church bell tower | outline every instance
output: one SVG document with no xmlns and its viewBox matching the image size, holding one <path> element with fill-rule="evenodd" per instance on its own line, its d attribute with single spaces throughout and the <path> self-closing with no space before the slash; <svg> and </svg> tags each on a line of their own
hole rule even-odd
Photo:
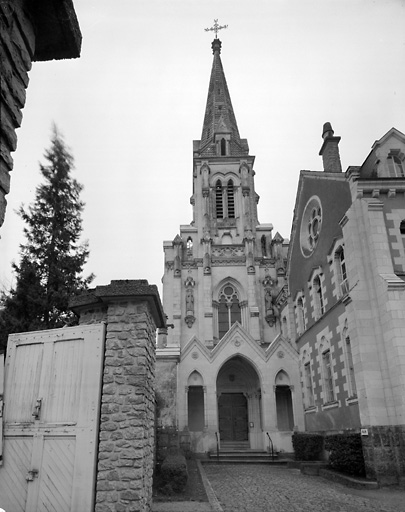
<svg viewBox="0 0 405 512">
<path fill-rule="evenodd" d="M 272 235 L 273 225 L 259 223 L 257 209 L 259 197 L 255 190 L 254 156 L 250 155 L 247 140 L 240 137 L 239 131 L 221 60 L 221 42 L 216 36 L 212 43 L 213 59 L 201 137 L 193 142 L 193 189 L 191 199 L 194 220 L 189 224 L 180 226 L 180 232 L 172 240 L 164 242 L 165 268 L 163 279 L 163 306 L 167 316 L 168 330 L 160 331 L 158 338 L 158 372 L 164 361 L 176 361 L 176 390 L 175 404 L 166 406 L 167 418 L 161 418 L 161 424 L 173 422 L 179 429 L 189 431 L 196 451 L 208 451 L 219 434 L 223 442 L 244 442 L 248 448 L 261 448 L 265 442 L 263 427 L 274 428 L 276 419 L 268 414 L 275 409 L 274 387 L 277 379 L 269 359 L 278 346 L 287 345 L 287 333 L 283 336 L 280 315 L 280 297 L 285 297 L 285 262 L 287 246 L 280 234 Z M 170 411 L 176 411 L 176 418 L 170 417 Z M 268 385 L 270 392 L 264 397 Z M 293 353 L 290 345 L 287 351 Z"/>
</svg>

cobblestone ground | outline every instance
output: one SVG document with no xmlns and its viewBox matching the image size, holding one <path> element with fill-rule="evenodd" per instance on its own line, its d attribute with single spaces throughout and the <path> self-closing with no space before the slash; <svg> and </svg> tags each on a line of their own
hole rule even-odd
<svg viewBox="0 0 405 512">
<path fill-rule="evenodd" d="M 391 512 L 405 512 L 405 494 L 401 492 L 404 500 L 389 504 L 381 501 L 351 494 L 349 490 L 339 485 L 318 477 L 303 475 L 297 470 L 270 467 L 265 465 L 215 465 L 207 464 L 203 467 L 224 512 Z"/>
</svg>

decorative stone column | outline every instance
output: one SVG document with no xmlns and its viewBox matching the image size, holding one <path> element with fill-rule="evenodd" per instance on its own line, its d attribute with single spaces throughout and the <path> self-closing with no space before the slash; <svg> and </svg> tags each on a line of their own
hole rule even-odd
<svg viewBox="0 0 405 512">
<path fill-rule="evenodd" d="M 164 314 L 156 286 L 148 284 L 147 280 L 113 280 L 110 285 L 97 287 L 75 298 L 71 305 L 73 310 L 80 315 L 80 325 L 104 321 L 107 323 L 99 432 L 95 512 L 147 512 L 151 509 L 154 454 L 154 433 L 155 399 L 154 387 L 156 327 L 165 328 Z"/>
</svg>

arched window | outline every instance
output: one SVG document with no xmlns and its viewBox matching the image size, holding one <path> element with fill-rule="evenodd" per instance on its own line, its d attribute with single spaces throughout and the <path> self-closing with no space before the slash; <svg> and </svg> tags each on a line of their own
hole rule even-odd
<svg viewBox="0 0 405 512">
<path fill-rule="evenodd" d="M 389 175 L 393 177 L 405 177 L 404 168 L 403 162 L 402 162 L 398 156 L 394 155 L 389 155 L 387 158 L 388 169 L 389 171 Z"/>
<path fill-rule="evenodd" d="M 324 311 L 324 302 L 321 283 L 320 277 L 318 274 L 313 280 L 313 292 L 314 308 L 314 312 L 315 320 L 317 320 L 323 315 Z"/>
<path fill-rule="evenodd" d="M 275 396 L 276 400 L 277 424 L 278 430 L 283 431 L 292 431 L 294 427 L 292 400 L 291 389 L 289 383 L 289 377 L 282 369 L 276 376 Z"/>
<path fill-rule="evenodd" d="M 235 218 L 235 189 L 234 184 L 232 178 L 227 182 L 226 187 L 223 187 L 221 181 L 218 179 L 215 185 L 215 194 L 216 216 L 217 219 L 230 218 Z"/>
<path fill-rule="evenodd" d="M 322 364 L 321 373 L 322 371 L 322 378 L 323 400 L 324 404 L 326 404 L 335 401 L 334 381 L 333 376 L 333 371 L 330 347 L 329 343 L 324 336 L 321 339 L 320 349 Z"/>
<path fill-rule="evenodd" d="M 203 380 L 201 374 L 195 371 L 190 374 L 188 381 L 187 396 L 188 404 L 187 402 L 188 410 L 188 427 L 190 431 L 203 431 L 205 422 L 204 413 L 204 393 Z"/>
<path fill-rule="evenodd" d="M 342 333 L 344 341 L 344 348 L 346 363 L 346 377 L 348 390 L 348 397 L 353 398 L 357 397 L 357 391 L 355 379 L 354 365 L 353 360 L 350 338 L 348 334 L 348 325 L 346 319 L 344 328 Z"/>
<path fill-rule="evenodd" d="M 216 181 L 215 194 L 216 214 L 216 218 L 222 218 L 224 217 L 223 198 L 222 185 L 220 180 Z"/>
<path fill-rule="evenodd" d="M 192 254 L 193 244 L 192 238 L 190 237 L 188 237 L 186 245 L 187 247 L 187 252 L 190 256 Z"/>
<path fill-rule="evenodd" d="M 227 200 L 228 218 L 235 218 L 235 208 L 234 191 L 234 187 L 233 182 L 231 179 L 228 181 L 227 188 Z"/>
<path fill-rule="evenodd" d="M 221 151 L 221 156 L 226 156 L 226 142 L 225 138 L 222 138 L 220 143 Z"/>
<path fill-rule="evenodd" d="M 304 391 L 305 399 L 305 404 L 306 408 L 313 407 L 314 405 L 314 398 L 312 378 L 311 365 L 310 361 L 308 361 L 304 366 L 304 383 L 305 387 Z"/>
<path fill-rule="evenodd" d="M 267 245 L 266 236 L 263 234 L 261 238 L 261 243 L 262 255 L 263 257 L 267 257 Z"/>
<path fill-rule="evenodd" d="M 302 296 L 301 296 L 297 298 L 296 303 L 296 309 L 295 307 L 296 314 L 297 330 L 297 334 L 300 335 L 305 331 L 305 320 L 304 307 L 303 300 Z"/>
<path fill-rule="evenodd" d="M 218 306 L 218 328 L 219 340 L 223 337 L 233 324 L 237 321 L 241 324 L 241 312 L 238 294 L 235 288 L 230 284 L 226 284 L 222 289 L 219 295 Z"/>
<path fill-rule="evenodd" d="M 304 396 L 304 405 L 305 409 L 311 408 L 315 406 L 315 400 L 313 382 L 312 368 L 310 355 L 308 351 L 304 349 L 301 362 L 302 364 L 302 380 Z"/>
<path fill-rule="evenodd" d="M 340 297 L 348 293 L 348 287 L 346 266 L 344 250 L 341 245 L 335 252 L 334 259 L 335 257 L 335 266 L 337 274 L 337 279 L 339 288 L 338 292 Z"/>
<path fill-rule="evenodd" d="M 286 316 L 283 316 L 282 319 L 281 328 L 281 332 L 282 336 L 286 339 L 288 338 L 288 333 L 287 320 Z"/>
</svg>

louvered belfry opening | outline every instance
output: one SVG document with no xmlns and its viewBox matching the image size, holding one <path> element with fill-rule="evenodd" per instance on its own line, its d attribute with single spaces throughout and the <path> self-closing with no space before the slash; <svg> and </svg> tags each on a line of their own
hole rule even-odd
<svg viewBox="0 0 405 512">
<path fill-rule="evenodd" d="M 216 212 L 216 217 L 219 218 L 223 218 L 224 214 L 223 201 L 223 199 L 222 185 L 219 179 L 216 184 L 215 190 Z"/>
<path fill-rule="evenodd" d="M 234 188 L 233 181 L 229 179 L 227 186 L 227 194 L 228 218 L 235 218 L 235 205 L 234 192 Z"/>
</svg>

